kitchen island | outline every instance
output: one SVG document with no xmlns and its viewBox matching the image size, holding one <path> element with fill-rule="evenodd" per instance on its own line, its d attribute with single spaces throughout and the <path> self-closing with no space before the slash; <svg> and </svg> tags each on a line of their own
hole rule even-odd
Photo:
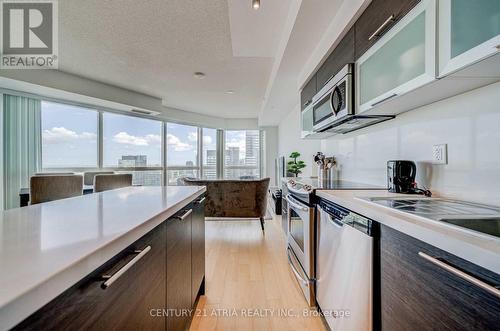
<svg viewBox="0 0 500 331">
<path fill-rule="evenodd" d="M 193 308 L 197 297 L 204 292 L 204 187 L 130 187 L 4 211 L 0 217 L 0 331 L 15 327 L 21 329 L 57 329 L 61 328 L 80 329 L 121 329 L 142 327 L 152 330 L 183 330 L 191 318 L 190 314 L 166 316 L 170 310 L 189 310 Z"/>
</svg>

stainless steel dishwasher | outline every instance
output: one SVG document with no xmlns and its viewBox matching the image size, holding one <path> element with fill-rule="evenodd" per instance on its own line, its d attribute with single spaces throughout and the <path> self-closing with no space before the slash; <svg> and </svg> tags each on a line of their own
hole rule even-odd
<svg viewBox="0 0 500 331">
<path fill-rule="evenodd" d="M 338 330 L 372 330 L 373 283 L 373 251 L 374 247 L 373 232 L 375 225 L 373 221 L 328 201 L 320 200 L 318 208 L 318 236 L 316 270 L 316 296 L 318 305 L 323 313 L 328 324 L 333 331 Z"/>
</svg>

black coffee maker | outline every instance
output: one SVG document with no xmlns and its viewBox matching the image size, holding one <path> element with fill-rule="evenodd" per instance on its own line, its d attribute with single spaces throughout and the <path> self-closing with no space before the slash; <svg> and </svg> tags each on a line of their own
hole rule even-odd
<svg viewBox="0 0 500 331">
<path fill-rule="evenodd" d="M 387 162 L 388 188 L 389 192 L 398 193 L 416 193 L 415 190 L 416 165 L 413 161 L 401 160 L 392 160 Z"/>
</svg>

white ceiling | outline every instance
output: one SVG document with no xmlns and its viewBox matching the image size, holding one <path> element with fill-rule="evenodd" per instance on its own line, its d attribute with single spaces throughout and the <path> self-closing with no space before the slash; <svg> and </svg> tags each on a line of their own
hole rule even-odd
<svg viewBox="0 0 500 331">
<path fill-rule="evenodd" d="M 59 2 L 59 55 L 60 61 L 59 70 L 161 98 L 167 106 L 194 112 L 227 118 L 256 118 L 262 104 L 262 100 L 274 60 L 274 54 L 284 26 L 290 2 L 295 0 L 263 0 L 259 11 L 252 10 L 251 0 L 107 0 L 65 0 Z M 206 73 L 206 78 L 201 80 L 192 77 L 197 70 Z M 234 90 L 234 94 L 225 94 L 229 90 Z"/>
<path fill-rule="evenodd" d="M 261 8 L 257 11 L 252 9 L 250 0 L 84 0 L 59 0 L 59 45 L 60 70 L 69 73 L 125 88 L 163 99 L 164 106 L 224 118 L 259 118 L 260 125 L 276 125 L 299 101 L 299 90 L 304 74 L 324 56 L 325 50 L 318 45 L 332 46 L 331 36 L 335 36 L 345 28 L 345 18 L 341 23 L 336 15 L 345 16 L 343 8 L 351 6 L 348 0 L 261 0 Z M 207 75 L 201 80 L 193 77 L 193 72 L 202 71 Z M 351 0 L 353 4 L 371 0 Z M 226 94 L 231 89 L 235 94 Z"/>
</svg>

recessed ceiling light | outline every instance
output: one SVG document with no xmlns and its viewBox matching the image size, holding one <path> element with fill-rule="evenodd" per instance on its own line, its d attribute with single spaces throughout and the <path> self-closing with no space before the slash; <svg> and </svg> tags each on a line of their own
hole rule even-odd
<svg viewBox="0 0 500 331">
<path fill-rule="evenodd" d="M 235 94 L 235 91 L 233 90 L 228 90 L 224 93 L 232 95 L 233 94 Z"/>
<path fill-rule="evenodd" d="M 260 7 L 260 0 L 252 0 L 252 6 L 254 10 L 258 10 Z"/>
<path fill-rule="evenodd" d="M 206 77 L 205 73 L 201 72 L 195 72 L 194 75 L 195 78 L 200 79 L 204 79 Z"/>
</svg>

